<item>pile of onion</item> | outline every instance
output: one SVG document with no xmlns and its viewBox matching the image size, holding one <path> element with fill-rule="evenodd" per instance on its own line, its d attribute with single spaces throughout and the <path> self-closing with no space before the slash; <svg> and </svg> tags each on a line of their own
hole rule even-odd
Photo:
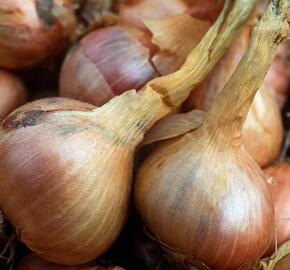
<svg viewBox="0 0 290 270">
<path fill-rule="evenodd" d="M 25 87 L 20 79 L 15 75 L 9 72 L 2 69 L 0 69 L 0 119 L 2 120 L 12 111 L 26 102 L 28 97 L 28 94 Z"/>
<path fill-rule="evenodd" d="M 67 265 L 75 265 L 88 262 L 103 254 L 113 243 L 120 233 L 127 218 L 132 179 L 132 166 L 135 150 L 143 138 L 145 132 L 158 121 L 184 102 L 194 87 L 204 79 L 231 43 L 236 34 L 248 18 L 255 4 L 252 0 L 237 0 L 232 3 L 228 3 L 219 17 L 206 34 L 199 44 L 195 47 L 179 70 L 169 75 L 157 78 L 146 84 L 140 91 L 130 90 L 116 97 L 101 107 L 96 108 L 92 105 L 71 99 L 51 98 L 28 103 L 11 113 L 3 122 L 3 128 L 0 132 L 0 146 L 3 150 L 0 154 L 0 208 L 14 229 L 20 241 L 42 258 L 52 262 Z M 215 40 L 218 28 L 220 40 Z"/>
<path fill-rule="evenodd" d="M 273 202 L 266 181 L 266 176 L 258 165 L 242 146 L 242 129 L 256 92 L 261 84 L 273 58 L 278 45 L 289 35 L 289 27 L 286 17 L 286 13 L 289 6 L 285 1 L 271 1 L 265 13 L 253 32 L 249 48 L 235 71 L 217 98 L 202 122 L 197 128 L 183 135 L 163 142 L 148 156 L 138 172 L 135 188 L 135 202 L 149 234 L 158 243 L 171 259 L 178 261 L 185 265 L 203 267 L 207 266 L 216 270 L 224 269 L 233 270 L 252 264 L 265 253 L 274 235 L 274 213 Z"/>
<path fill-rule="evenodd" d="M 10 69 L 20 69 L 30 67 L 40 63 L 47 58 L 54 55 L 59 52 L 68 41 L 76 26 L 76 18 L 74 12 L 74 8 L 75 0 L 54 0 L 50 1 L 36 0 L 1 0 L 0 5 L 0 66 Z"/>
</svg>

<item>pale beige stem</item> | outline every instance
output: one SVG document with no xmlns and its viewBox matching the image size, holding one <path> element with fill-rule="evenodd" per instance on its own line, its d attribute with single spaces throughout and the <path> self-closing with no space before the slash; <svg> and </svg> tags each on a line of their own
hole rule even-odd
<svg viewBox="0 0 290 270">
<path fill-rule="evenodd" d="M 176 72 L 172 74 L 154 79 L 146 85 L 145 90 L 151 88 L 160 93 L 168 106 L 173 107 L 177 107 L 184 102 L 196 85 L 197 85 L 203 80 L 225 52 L 232 42 L 234 38 L 238 35 L 241 28 L 244 25 L 251 14 L 257 2 L 256 0 L 237 0 L 235 1 L 226 1 L 222 13 L 197 46 L 192 50 L 183 66 Z"/>
<path fill-rule="evenodd" d="M 278 46 L 289 34 L 289 25 L 287 21 L 287 10 L 289 10 L 289 2 L 284 0 L 272 0 L 268 6 L 263 16 L 258 24 L 254 28 L 249 48 L 235 71 L 217 98 L 207 115 L 202 126 L 205 127 L 212 136 L 216 136 L 219 134 L 225 135 L 230 146 L 236 138 L 240 142 L 242 128 L 247 115 L 256 93 L 262 84 L 267 71 L 272 61 Z"/>
<path fill-rule="evenodd" d="M 221 14 L 198 45 L 192 50 L 183 66 L 176 72 L 170 75 L 157 78 L 151 81 L 141 90 L 137 94 L 133 90 L 113 99 L 102 107 L 95 110 L 95 115 L 103 114 L 101 118 L 111 124 L 110 130 L 124 137 L 135 145 L 142 140 L 144 132 L 150 128 L 157 121 L 165 116 L 173 109 L 179 106 L 187 98 L 194 87 L 206 77 L 212 68 L 218 61 L 230 45 L 233 40 L 238 34 L 241 28 L 247 20 L 256 4 L 256 0 L 235 0 L 237 1 L 226 0 L 224 8 Z"/>
</svg>

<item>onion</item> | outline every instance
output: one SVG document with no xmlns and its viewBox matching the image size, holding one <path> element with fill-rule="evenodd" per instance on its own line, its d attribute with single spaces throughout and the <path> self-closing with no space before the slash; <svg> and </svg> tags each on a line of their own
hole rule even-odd
<svg viewBox="0 0 290 270">
<path fill-rule="evenodd" d="M 191 52 L 183 66 L 175 73 L 152 80 L 140 91 L 131 90 L 113 99 L 101 107 L 93 109 L 91 105 L 76 101 L 68 100 L 48 99 L 26 104 L 9 115 L 3 122 L 3 128 L 0 132 L 0 202 L 0 208 L 7 219 L 14 228 L 18 238 L 40 257 L 59 264 L 74 265 L 88 262 L 104 253 L 119 235 L 127 216 L 131 185 L 132 165 L 134 153 L 144 134 L 152 125 L 182 103 L 188 96 L 192 88 L 204 78 L 219 59 L 233 39 L 236 33 L 247 19 L 254 5 L 253 1 L 238 0 L 231 5 L 227 5 L 219 18 L 196 48 Z M 216 29 L 220 29 L 219 36 L 221 40 L 216 40 Z M 211 48 L 211 57 L 209 57 L 209 48 Z"/>
<path fill-rule="evenodd" d="M 281 162 L 283 163 L 276 164 L 269 167 L 264 170 L 267 176 L 271 177 L 269 182 L 269 186 L 274 203 L 276 220 L 276 227 L 275 231 L 276 231 L 275 237 L 272 241 L 270 248 L 268 249 L 268 253 L 271 254 L 275 251 L 276 243 L 278 247 L 290 239 L 290 205 L 289 200 L 290 178 L 290 165 L 286 162 Z"/>
<path fill-rule="evenodd" d="M 246 120 L 243 131 L 243 142 L 247 150 L 260 166 L 264 166 L 268 164 L 273 160 L 278 157 L 282 143 L 283 135 L 282 118 L 274 97 L 266 83 L 263 83 L 254 100 Z M 211 106 L 216 96 L 222 89 L 238 64 L 248 45 L 250 34 L 251 25 L 247 25 L 226 54 L 220 61 L 210 74 L 201 85 L 197 87 L 186 102 L 186 110 L 194 108 L 207 111 Z"/>
<path fill-rule="evenodd" d="M 47 262 L 32 254 L 28 254 L 30 255 L 25 256 L 22 260 L 17 268 L 17 270 L 122 270 L 123 268 L 116 266 L 107 266 L 109 267 L 102 266 L 98 266 L 92 263 L 87 265 L 73 266 L 63 266 Z"/>
<path fill-rule="evenodd" d="M 94 31 L 83 38 L 71 51 L 67 56 L 62 68 L 60 76 L 60 95 L 81 100 L 98 106 L 102 105 L 116 95 L 119 95 L 129 89 L 140 89 L 151 79 L 177 70 L 185 60 L 187 55 L 195 46 L 199 42 L 209 26 L 207 23 L 201 22 L 193 19 L 187 15 L 180 17 L 169 18 L 164 21 L 147 22 L 149 28 L 155 33 L 151 43 L 151 34 L 130 26 L 121 25 L 109 27 Z M 195 33 L 192 38 L 187 38 L 188 34 L 192 35 L 192 33 Z M 185 41 L 179 37 L 183 32 Z"/>
<path fill-rule="evenodd" d="M 60 51 L 68 40 L 76 24 L 76 19 L 72 9 L 74 0 L 54 0 L 50 1 L 42 0 L 0 0 L 0 7 L 0 66 L 11 69 L 20 69 L 33 66 L 47 58 L 54 55 Z"/>
<path fill-rule="evenodd" d="M 241 137 L 242 127 L 256 92 L 261 84 L 279 43 L 289 35 L 289 27 L 285 17 L 289 5 L 284 1 L 271 1 L 267 10 L 260 22 L 254 29 L 250 47 L 241 62 L 205 117 L 204 122 L 191 132 L 162 143 L 150 154 L 142 165 L 137 175 L 135 190 L 135 199 L 137 208 L 149 232 L 155 240 L 171 258 L 186 265 L 197 266 L 205 265 L 216 270 L 222 269 L 233 270 L 252 263 L 262 256 L 267 249 L 274 234 L 274 212 L 272 199 L 266 183 L 266 177 L 261 169 L 245 150 L 242 145 Z"/>
<path fill-rule="evenodd" d="M 149 44 L 150 37 L 141 31 L 131 27 L 114 26 L 94 31 L 83 38 L 72 50 L 68 55 L 63 65 L 60 77 L 60 95 L 86 101 L 96 105 L 101 105 L 113 97 L 129 89 L 139 89 L 151 79 L 159 75 L 149 61 L 150 50 L 146 47 L 142 46 L 142 40 Z"/>
<path fill-rule="evenodd" d="M 27 92 L 22 82 L 18 77 L 13 74 L 2 69 L 0 69 L 0 97 L 1 95 L 0 104 L 0 119 L 3 119 L 5 117 L 12 111 L 27 101 Z"/>
</svg>

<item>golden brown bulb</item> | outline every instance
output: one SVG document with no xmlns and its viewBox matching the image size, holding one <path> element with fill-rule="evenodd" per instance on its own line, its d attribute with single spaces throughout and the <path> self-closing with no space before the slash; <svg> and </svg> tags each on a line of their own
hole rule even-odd
<svg viewBox="0 0 290 270">
<path fill-rule="evenodd" d="M 232 148 L 228 152 L 216 140 L 205 141 L 207 134 L 198 131 L 164 143 L 149 155 L 139 171 L 135 191 L 136 204 L 148 229 L 165 250 L 175 257 L 184 258 L 187 263 L 196 265 L 196 261 L 206 264 L 214 269 L 236 269 L 241 265 L 253 262 L 265 252 L 269 244 L 274 229 L 273 218 L 274 214 L 270 195 L 266 185 L 266 177 L 245 150 Z"/>
<path fill-rule="evenodd" d="M 0 206 L 4 214 L 15 229 L 19 239 L 40 256 L 54 262 L 71 265 L 78 264 L 89 261 L 101 254 L 109 247 L 119 234 L 125 220 L 130 189 L 130 179 L 133 154 L 131 147 L 121 135 L 107 131 L 99 117 L 94 117 L 92 111 L 94 106 L 72 100 L 52 98 L 34 102 L 21 107 L 4 121 L 0 144 L 3 149 L 0 159 L 1 174 L 0 179 Z M 14 194 L 8 197 L 4 194 Z"/>
</svg>

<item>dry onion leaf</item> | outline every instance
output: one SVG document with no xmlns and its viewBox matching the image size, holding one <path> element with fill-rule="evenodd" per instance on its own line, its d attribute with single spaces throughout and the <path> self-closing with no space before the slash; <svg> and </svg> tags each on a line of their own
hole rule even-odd
<svg viewBox="0 0 290 270">
<path fill-rule="evenodd" d="M 183 114 L 175 114 L 163 119 L 156 124 L 146 135 L 141 145 L 147 145 L 156 142 L 176 137 L 182 135 L 195 129 L 202 123 L 204 116 L 204 112 L 198 110 L 194 110 L 190 112 Z"/>
<path fill-rule="evenodd" d="M 152 60 L 161 74 L 167 74 L 174 71 L 181 66 L 181 65 L 185 60 L 189 52 L 196 46 L 210 27 L 210 22 L 193 18 L 186 14 L 177 15 L 161 19 L 144 20 L 144 22 L 147 27 L 153 34 L 152 43 L 158 46 L 161 51 L 155 55 Z"/>
<path fill-rule="evenodd" d="M 290 241 L 288 241 L 281 245 L 280 247 L 277 251 L 277 252 L 272 255 L 273 256 L 268 258 L 264 259 L 263 259 L 258 262 L 253 266 L 252 270 L 289 270 L 290 268 Z"/>
</svg>

